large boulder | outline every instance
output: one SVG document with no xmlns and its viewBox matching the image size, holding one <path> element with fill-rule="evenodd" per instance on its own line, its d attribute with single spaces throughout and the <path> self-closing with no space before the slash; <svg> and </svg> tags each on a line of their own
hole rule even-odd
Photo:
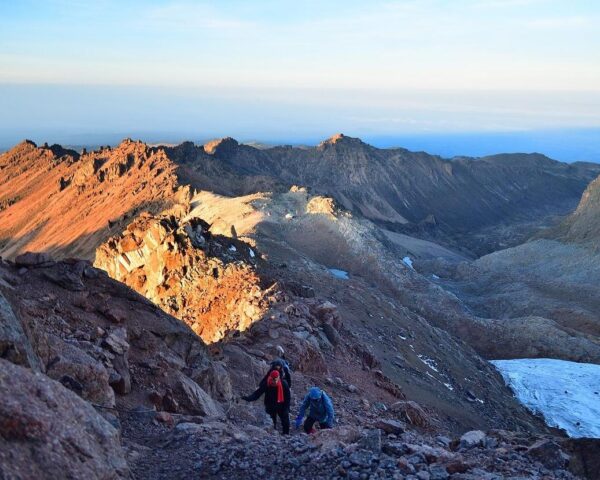
<svg viewBox="0 0 600 480">
<path fill-rule="evenodd" d="M 230 376 L 222 362 L 215 361 L 192 377 L 211 397 L 212 397 L 221 401 L 230 401 L 233 397 L 233 391 Z"/>
<path fill-rule="evenodd" d="M 536 442 L 528 449 L 527 454 L 532 458 L 542 463 L 546 468 L 553 469 L 564 469 L 567 465 L 569 461 L 569 457 L 561 449 L 560 445 L 554 441 L 547 439 L 541 439 Z"/>
<path fill-rule="evenodd" d="M 129 478 L 129 472 L 120 444 L 118 431 L 99 415 L 92 406 L 58 383 L 39 373 L 33 373 L 29 370 L 0 359 L 0 390 L 2 394 L 0 405 L 0 478 L 31 479 L 80 478 L 91 479 L 118 479 Z"/>
<path fill-rule="evenodd" d="M 44 272 L 44 276 L 53 283 L 67 290 L 77 292 L 86 290 L 82 280 L 82 271 L 77 273 L 71 270 L 68 265 L 58 264 Z"/>
<path fill-rule="evenodd" d="M 406 427 L 403 423 L 396 420 L 390 419 L 380 419 L 374 423 L 374 427 L 383 431 L 388 434 L 394 434 L 398 435 L 403 433 L 406 431 Z"/>
<path fill-rule="evenodd" d="M 33 369 L 39 372 L 39 361 L 34 353 L 30 342 L 23 329 L 21 323 L 12 310 L 11 306 L 0 291 L 0 358 L 4 358 L 16 364 L 22 365 Z"/>
<path fill-rule="evenodd" d="M 411 401 L 398 401 L 391 405 L 390 409 L 395 413 L 399 414 L 401 419 L 412 425 L 420 427 L 428 427 L 431 425 L 430 416 L 417 402 Z"/>
<path fill-rule="evenodd" d="M 197 383 L 182 373 L 178 371 L 174 392 L 180 407 L 181 413 L 185 413 L 196 414 L 206 416 L 218 417 L 223 415 L 223 410 Z"/>
<path fill-rule="evenodd" d="M 26 252 L 15 257 L 15 264 L 18 266 L 30 268 L 43 268 L 51 266 L 55 264 L 51 256 L 43 252 Z"/>
<path fill-rule="evenodd" d="M 115 398 L 113 390 L 109 384 L 109 373 L 101 362 L 95 359 L 79 348 L 49 333 L 44 340 L 38 346 L 38 351 L 46 366 L 46 374 L 50 377 L 76 393 L 84 399 L 96 404 L 107 407 L 115 407 Z"/>
<path fill-rule="evenodd" d="M 468 449 L 484 445 L 486 437 L 486 435 L 483 431 L 477 430 L 467 432 L 461 436 L 460 441 L 460 448 Z"/>
</svg>

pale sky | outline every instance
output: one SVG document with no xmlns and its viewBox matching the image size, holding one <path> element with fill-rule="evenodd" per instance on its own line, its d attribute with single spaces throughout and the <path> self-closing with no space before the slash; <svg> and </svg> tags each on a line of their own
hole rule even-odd
<svg viewBox="0 0 600 480">
<path fill-rule="evenodd" d="M 37 135 L 144 132 L 204 136 L 235 135 L 266 141 L 292 141 L 344 131 L 360 136 L 442 132 L 497 132 L 600 127 L 600 2 L 593 0 L 433 0 L 403 1 L 307 0 L 222 1 L 0 0 L 0 140 L 31 132 Z"/>
</svg>

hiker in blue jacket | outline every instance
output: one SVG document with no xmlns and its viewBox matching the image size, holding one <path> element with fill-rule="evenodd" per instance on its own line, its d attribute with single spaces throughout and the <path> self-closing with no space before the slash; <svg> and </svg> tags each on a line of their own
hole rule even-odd
<svg viewBox="0 0 600 480">
<path fill-rule="evenodd" d="M 329 396 L 318 387 L 311 387 L 308 393 L 300 406 L 299 413 L 296 419 L 295 424 L 296 428 L 299 428 L 308 408 L 308 413 L 303 428 L 306 433 L 314 433 L 313 425 L 318 422 L 321 429 L 332 428 L 334 423 L 334 410 L 332 402 Z"/>
</svg>

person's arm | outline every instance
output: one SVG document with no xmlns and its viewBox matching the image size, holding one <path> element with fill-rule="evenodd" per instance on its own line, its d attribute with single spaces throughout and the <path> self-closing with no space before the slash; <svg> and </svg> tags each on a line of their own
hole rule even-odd
<svg viewBox="0 0 600 480">
<path fill-rule="evenodd" d="M 291 376 L 289 368 L 286 367 L 288 366 L 284 366 L 284 377 L 287 383 L 289 388 L 291 388 L 292 385 L 291 380 Z"/>
<path fill-rule="evenodd" d="M 327 414 L 326 418 L 325 423 L 331 426 L 333 425 L 334 417 L 334 411 L 333 404 L 329 396 L 323 392 L 324 402 Z"/>
<path fill-rule="evenodd" d="M 283 379 L 282 383 L 284 391 L 284 407 L 289 410 L 290 405 L 291 401 L 291 394 L 290 389 L 286 381 L 284 380 Z"/>
<path fill-rule="evenodd" d="M 266 388 L 265 384 L 261 383 L 257 389 L 252 394 L 247 396 L 244 396 L 241 398 L 249 402 L 254 401 L 261 397 L 265 392 Z"/>
<path fill-rule="evenodd" d="M 295 422 L 296 428 L 300 428 L 299 427 L 304 417 L 307 408 L 309 404 L 310 400 L 308 395 L 307 394 L 300 406 L 298 415 L 296 418 Z"/>
</svg>

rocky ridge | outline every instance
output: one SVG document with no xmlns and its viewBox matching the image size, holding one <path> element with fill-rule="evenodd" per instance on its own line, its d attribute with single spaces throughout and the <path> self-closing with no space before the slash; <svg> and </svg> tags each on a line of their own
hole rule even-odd
<svg viewBox="0 0 600 480">
<path fill-rule="evenodd" d="M 121 230 L 142 211 L 160 212 L 187 198 L 189 190 L 179 185 L 175 174 L 176 168 L 162 150 L 152 149 L 140 142 L 126 140 L 114 148 L 107 147 L 93 152 L 78 153 L 58 146 L 38 147 L 32 142 L 24 142 L 0 156 L 0 221 L 2 228 L 0 235 L 0 254 L 9 259 L 28 250 L 43 251 L 61 257 L 74 257 L 92 259 L 96 248 L 111 234 Z"/>
<path fill-rule="evenodd" d="M 353 138 L 339 134 L 313 148 L 276 147 L 259 149 L 228 138 L 213 141 L 202 147 L 187 141 L 175 147 L 150 147 L 127 139 L 116 147 L 82 154 L 57 146 L 38 148 L 31 142 L 25 142 L 0 156 L 0 181 L 11 188 L 0 189 L 0 218 L 6 226 L 1 252 L 8 257 L 30 249 L 46 248 L 60 256 L 74 249 L 67 242 L 77 242 L 77 256 L 91 258 L 94 249 L 143 209 L 158 213 L 181 199 L 175 193 L 178 184 L 232 196 L 261 192 L 284 192 L 296 183 L 310 187 L 314 193 L 334 198 L 342 207 L 393 231 L 432 240 L 471 256 L 476 256 L 519 243 L 557 216 L 567 214 L 575 206 L 587 184 L 600 173 L 598 165 L 582 163 L 566 165 L 538 154 L 506 154 L 477 159 L 459 158 L 450 160 L 402 149 L 378 149 Z M 121 196 L 113 198 L 101 188 L 105 181 L 111 182 Z M 22 218 L 17 212 L 36 212 L 33 217 Z M 85 234 L 89 237 L 84 249 L 81 239 Z M 68 207 L 74 203 L 82 208 L 75 211 Z"/>
<path fill-rule="evenodd" d="M 394 230 L 431 239 L 477 256 L 522 241 L 550 216 L 567 214 L 575 206 L 587 184 L 600 173 L 600 168 L 594 164 L 579 163 L 566 165 L 539 154 L 505 154 L 476 159 L 464 157 L 448 160 L 421 152 L 411 152 L 404 149 L 377 149 L 355 138 L 339 134 L 312 148 L 297 148 L 286 146 L 259 149 L 227 139 L 213 142 L 203 152 L 179 157 L 193 160 L 184 160 L 194 171 L 211 175 L 209 168 L 218 158 L 221 170 L 246 179 L 229 184 L 224 181 L 220 187 L 211 182 L 218 193 L 241 195 L 255 192 L 251 179 L 264 187 L 277 188 L 285 190 L 295 183 L 313 188 L 313 192 L 335 198 L 344 208 Z M 507 231 L 496 238 L 493 233 L 501 227 Z M 230 184 L 233 188 L 218 190 Z"/>
</svg>

